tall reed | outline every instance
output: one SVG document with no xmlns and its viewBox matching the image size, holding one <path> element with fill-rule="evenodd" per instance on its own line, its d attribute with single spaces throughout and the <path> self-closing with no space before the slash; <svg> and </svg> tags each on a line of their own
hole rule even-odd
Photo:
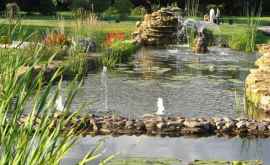
<svg viewBox="0 0 270 165">
<path fill-rule="evenodd" d="M 247 41 L 245 51 L 250 52 L 254 52 L 256 47 L 256 41 L 257 31 L 258 25 L 259 25 L 261 20 L 260 19 L 262 11 L 262 0 L 256 0 L 252 1 L 245 1 L 245 13 L 248 18 L 247 27 Z"/>
<path fill-rule="evenodd" d="M 186 12 L 186 16 L 189 17 L 194 17 L 198 16 L 199 6 L 200 0 L 186 0 L 186 6 L 185 8 Z M 192 29 L 194 28 L 187 27 L 185 30 L 186 35 L 188 44 L 190 48 L 192 48 L 197 34 L 195 33 L 197 33 L 197 29 Z"/>
<path fill-rule="evenodd" d="M 186 15 L 189 17 L 194 17 L 198 16 L 198 12 L 200 0 L 186 0 Z"/>
<path fill-rule="evenodd" d="M 22 49 L 0 49 L 0 59 L 1 63 L 0 68 L 0 146 L 1 150 L 0 155 L 0 164 L 5 164 L 44 165 L 58 165 L 67 154 L 79 137 L 75 134 L 74 128 L 66 128 L 73 118 L 78 116 L 79 109 L 75 112 L 71 112 L 71 104 L 81 85 L 77 75 L 74 80 L 69 83 L 63 110 L 62 115 L 58 116 L 57 122 L 54 120 L 57 113 L 56 102 L 61 93 L 62 83 L 61 78 L 57 85 L 57 89 L 53 87 L 56 81 L 61 77 L 63 69 L 59 68 L 51 78 L 46 82 L 44 82 L 44 73 L 35 71 L 36 66 L 42 62 L 47 67 L 55 57 L 55 55 L 50 55 L 50 58 L 44 61 L 41 54 L 43 47 L 38 44 L 29 51 Z M 77 163 L 81 165 L 85 164 L 101 156 L 97 151 L 90 151 L 82 161 Z M 14 33 L 15 26 L 9 31 Z"/>
</svg>

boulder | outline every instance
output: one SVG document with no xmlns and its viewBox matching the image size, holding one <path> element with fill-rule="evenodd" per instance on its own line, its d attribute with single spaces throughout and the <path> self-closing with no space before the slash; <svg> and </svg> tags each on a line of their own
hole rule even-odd
<svg viewBox="0 0 270 165">
<path fill-rule="evenodd" d="M 177 35 L 178 19 L 173 10 L 169 8 L 163 8 L 151 14 L 147 14 L 144 16 L 144 20 L 141 22 L 137 22 L 136 24 L 137 30 L 133 33 L 133 37 L 136 42 L 143 45 L 152 45 L 150 46 L 164 45 L 173 44 L 177 42 Z"/>
<path fill-rule="evenodd" d="M 78 46 L 86 53 L 89 53 L 96 52 L 97 46 L 95 42 L 95 41 L 90 38 L 79 38 L 77 42 Z"/>
</svg>

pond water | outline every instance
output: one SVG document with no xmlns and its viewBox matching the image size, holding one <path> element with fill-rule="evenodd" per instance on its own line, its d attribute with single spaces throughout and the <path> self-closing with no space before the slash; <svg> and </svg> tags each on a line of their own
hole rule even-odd
<svg viewBox="0 0 270 165">
<path fill-rule="evenodd" d="M 158 98 L 162 98 L 167 115 L 200 116 L 229 116 L 234 117 L 247 116 L 244 110 L 244 81 L 250 69 L 254 67 L 254 62 L 259 56 L 255 54 L 247 54 L 223 48 L 211 48 L 209 53 L 201 55 L 194 54 L 186 47 L 181 46 L 168 49 L 158 49 L 144 48 L 137 52 L 133 59 L 130 63 L 119 65 L 115 71 L 107 71 L 101 69 L 89 72 L 86 77 L 84 83 L 72 105 L 72 109 L 76 110 L 81 104 L 86 103 L 82 113 L 95 113 L 99 114 L 110 113 L 115 113 L 130 117 L 140 117 L 144 114 L 157 112 L 157 102 Z M 197 138 L 189 138 L 185 137 L 175 138 L 167 138 L 140 136 L 122 136 L 120 137 L 107 137 L 104 146 L 104 156 L 109 155 L 112 153 L 120 153 L 121 157 L 131 157 L 135 156 L 152 157 L 163 157 L 174 158 L 182 160 L 185 164 L 196 159 L 206 160 L 210 159 L 221 160 L 263 160 L 266 164 L 270 164 L 269 153 L 270 142 L 266 139 L 250 139 L 232 138 L 232 139 L 213 137 Z M 98 140 L 105 137 L 82 137 L 63 161 L 65 165 L 73 164 L 95 146 Z"/>
<path fill-rule="evenodd" d="M 73 110 L 83 103 L 88 103 L 83 112 L 102 113 L 115 113 L 130 117 L 140 117 L 144 114 L 149 113 L 155 113 L 157 110 L 157 102 L 158 98 L 162 98 L 166 113 L 169 115 L 200 116 L 227 116 L 236 117 L 244 115 L 243 110 L 243 93 L 244 81 L 249 71 L 254 65 L 257 55 L 252 54 L 248 55 L 243 53 L 221 48 L 211 48 L 210 53 L 201 55 L 195 55 L 186 47 L 179 47 L 168 49 L 150 49 L 143 48 L 136 54 L 134 59 L 128 64 L 120 64 L 116 71 L 108 71 L 103 73 L 101 69 L 88 74 L 86 78 L 83 86 L 73 104 Z"/>
<path fill-rule="evenodd" d="M 213 137 L 197 138 L 179 137 L 181 138 L 163 138 L 142 136 L 138 137 L 134 136 L 122 136 L 120 137 L 106 137 L 105 140 L 102 151 L 105 157 L 117 153 L 119 157 L 126 158 L 133 157 L 156 158 L 172 158 L 181 160 L 183 165 L 186 165 L 190 162 L 196 160 L 263 160 L 265 165 L 270 164 L 269 150 L 270 146 L 270 141 L 267 139 L 260 139 L 222 138 Z M 105 137 L 87 137 L 85 138 L 81 138 L 75 146 L 62 162 L 65 165 L 73 165 L 81 159 L 96 145 L 99 140 Z"/>
</svg>

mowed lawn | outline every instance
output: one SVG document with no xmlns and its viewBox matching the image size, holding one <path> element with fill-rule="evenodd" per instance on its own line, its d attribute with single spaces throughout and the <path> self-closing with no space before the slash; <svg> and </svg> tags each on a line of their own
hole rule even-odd
<svg viewBox="0 0 270 165">
<path fill-rule="evenodd" d="M 62 12 L 57 14 L 57 16 L 41 16 L 37 15 L 33 16 L 22 16 L 22 19 L 20 21 L 20 25 L 22 30 L 26 34 L 30 34 L 34 32 L 41 34 L 45 33 L 48 31 L 55 29 L 64 28 L 68 32 L 80 23 L 77 19 L 76 21 L 70 12 Z M 113 20 L 108 21 L 100 20 L 94 23 L 84 25 L 84 30 L 80 32 L 85 35 L 92 34 L 98 32 L 106 33 L 111 32 L 123 32 L 127 34 L 131 34 L 135 29 L 136 20 L 127 18 L 127 20 L 117 23 Z M 219 26 L 219 30 L 214 32 L 215 35 L 220 35 L 228 37 L 232 36 L 236 34 L 241 34 L 246 32 L 247 28 L 246 24 L 248 20 L 247 17 L 223 17 L 225 23 Z M 258 43 L 270 43 L 270 37 L 265 35 L 258 31 L 257 40 Z M 0 35 L 4 35 L 5 31 L 3 27 L 8 26 L 8 20 L 0 17 L 0 31 Z M 260 17 L 260 25 L 265 26 L 270 26 L 270 17 Z M 230 25 L 227 23 L 229 19 L 233 19 L 234 24 Z M 137 20 L 141 18 L 138 17 Z"/>
</svg>

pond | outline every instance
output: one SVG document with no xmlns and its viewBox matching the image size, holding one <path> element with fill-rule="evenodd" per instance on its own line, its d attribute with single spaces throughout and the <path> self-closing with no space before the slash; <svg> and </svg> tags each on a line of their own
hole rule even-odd
<svg viewBox="0 0 270 165">
<path fill-rule="evenodd" d="M 200 138 L 190 138 L 186 137 L 176 138 L 165 138 L 141 136 L 140 137 L 132 136 L 123 136 L 119 137 L 106 137 L 103 150 L 105 157 L 109 155 L 116 154 L 124 159 L 132 157 L 142 157 L 146 159 L 152 158 L 175 159 L 181 160 L 183 165 L 195 160 L 260 160 L 264 161 L 264 164 L 270 164 L 269 151 L 270 145 L 270 141 L 266 139 L 251 139 L 231 138 L 233 139 L 225 138 L 210 137 Z M 82 138 L 80 140 L 62 162 L 62 164 L 69 165 L 75 164 L 77 162 L 88 152 L 95 146 L 98 141 L 105 137 L 88 137 Z"/>
<path fill-rule="evenodd" d="M 211 48 L 210 53 L 202 55 L 195 55 L 186 47 L 179 47 L 168 49 L 151 49 L 143 48 L 136 54 L 134 60 L 127 64 L 120 64 L 116 71 L 103 73 L 101 69 L 88 74 L 86 78 L 83 86 L 73 104 L 73 110 L 83 103 L 87 105 L 83 112 L 90 113 L 115 113 L 130 117 L 140 117 L 145 114 L 150 113 L 155 113 L 157 109 L 157 102 L 158 98 L 162 98 L 166 113 L 170 115 L 197 116 L 224 116 L 239 117 L 245 115 L 243 110 L 244 106 L 243 101 L 244 81 L 249 72 L 249 69 L 254 67 L 254 62 L 257 58 L 257 54 L 246 54 L 223 48 Z"/>
<path fill-rule="evenodd" d="M 159 49 L 143 48 L 137 52 L 133 59 L 127 64 L 121 64 L 113 71 L 108 71 L 100 69 L 89 72 L 85 78 L 84 83 L 72 105 L 72 109 L 76 110 L 82 103 L 86 104 L 82 112 L 84 113 L 107 114 L 118 114 L 133 118 L 139 118 L 146 114 L 154 114 L 157 110 L 157 102 L 158 98 L 162 98 L 165 109 L 166 115 L 181 115 L 189 117 L 218 116 L 241 117 L 249 117 L 245 111 L 244 96 L 244 81 L 250 69 L 254 67 L 254 61 L 258 58 L 258 54 L 247 54 L 230 50 L 225 48 L 210 48 L 209 54 L 193 54 L 190 49 L 184 46 L 165 49 Z M 133 136 L 109 137 L 105 138 L 104 151 L 105 155 L 109 155 L 113 153 L 118 153 L 122 158 L 135 157 L 145 157 L 172 158 L 181 160 L 184 165 L 196 159 L 205 160 L 262 160 L 266 163 L 270 163 L 268 154 L 268 150 L 270 143 L 267 139 L 221 138 L 217 137 L 191 138 L 184 137 L 176 138 L 168 138 L 140 136 L 140 137 Z M 80 139 L 68 155 L 63 161 L 63 164 L 73 164 L 96 145 L 96 141 L 105 137 L 86 137 Z"/>
</svg>

